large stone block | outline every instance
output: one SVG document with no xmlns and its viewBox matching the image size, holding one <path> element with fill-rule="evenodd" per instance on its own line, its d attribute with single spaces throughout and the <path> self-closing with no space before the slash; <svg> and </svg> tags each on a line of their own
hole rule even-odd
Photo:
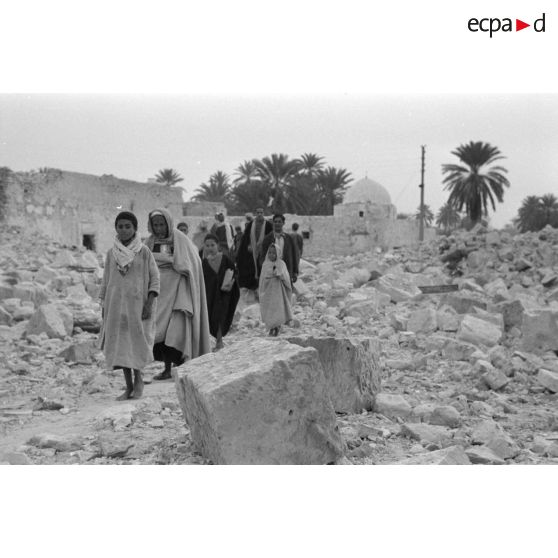
<svg viewBox="0 0 558 558">
<path fill-rule="evenodd" d="M 526 307 L 524 302 L 519 299 L 512 299 L 514 300 L 505 301 L 495 304 L 493 309 L 501 313 L 503 317 L 505 327 L 507 331 L 514 326 L 521 327 Z"/>
<path fill-rule="evenodd" d="M 350 292 L 345 299 L 345 306 L 341 314 L 342 317 L 347 316 L 369 319 L 377 314 L 380 309 L 390 304 L 390 296 L 380 292 L 373 288 L 368 287 L 354 290 Z"/>
<path fill-rule="evenodd" d="M 485 420 L 478 425 L 472 433 L 471 438 L 472 444 L 484 445 L 491 449 L 496 455 L 502 459 L 509 459 L 515 457 L 520 452 L 519 448 L 512 438 L 507 434 L 499 424 L 492 420 Z"/>
<path fill-rule="evenodd" d="M 451 439 L 451 432 L 446 427 L 437 425 L 432 425 L 421 423 L 411 423 L 407 424 L 403 424 L 401 428 L 401 433 L 405 436 L 423 443 L 445 444 Z"/>
<path fill-rule="evenodd" d="M 403 274 L 399 275 L 387 274 L 376 281 L 374 286 L 379 291 L 388 294 L 393 302 L 398 303 L 412 298 L 421 294 L 421 292 L 410 277 L 410 274 Z"/>
<path fill-rule="evenodd" d="M 521 326 L 522 336 L 521 345 L 521 349 L 528 352 L 543 353 L 549 350 L 558 350 L 558 313 L 551 310 L 544 310 L 537 312 L 525 312 Z"/>
<path fill-rule="evenodd" d="M 482 267 L 488 262 L 489 256 L 486 252 L 482 251 L 474 251 L 470 253 L 467 258 L 467 261 L 469 268 L 474 269 Z"/>
<path fill-rule="evenodd" d="M 431 308 L 422 308 L 414 311 L 410 314 L 407 325 L 407 330 L 416 333 L 421 333 L 425 334 L 432 333 L 437 330 L 437 315 L 435 310 Z"/>
<path fill-rule="evenodd" d="M 290 342 L 305 347 L 312 347 L 317 350 L 324 372 L 330 398 L 336 412 L 359 413 L 364 409 L 371 411 L 375 396 L 379 393 L 381 385 L 381 375 L 379 363 L 380 345 L 376 339 L 350 337 L 346 338 L 299 336 L 286 339 Z"/>
<path fill-rule="evenodd" d="M 485 301 L 481 300 L 478 296 L 474 296 L 471 294 L 466 294 L 463 292 L 458 292 L 456 293 L 449 293 L 441 297 L 439 307 L 446 305 L 452 307 L 458 314 L 465 314 L 471 311 L 474 306 L 482 309 L 486 309 L 487 305 Z"/>
<path fill-rule="evenodd" d="M 4 279 L 0 279 L 0 300 L 8 299 L 13 297 L 14 288 L 16 288 L 11 284 L 7 283 Z"/>
<path fill-rule="evenodd" d="M 73 330 L 73 317 L 71 312 L 66 308 L 62 306 L 54 304 L 46 304 L 39 307 L 28 322 L 26 330 L 26 334 L 39 334 L 45 332 L 51 338 L 58 338 L 62 339 L 67 336 L 72 334 Z"/>
<path fill-rule="evenodd" d="M 256 338 L 232 345 L 218 352 L 205 355 L 183 365 L 176 370 L 176 387 L 180 403 L 196 449 L 215 464 L 322 464 L 334 462 L 344 454 L 344 444 L 336 424 L 336 418 L 317 351 L 310 347 L 305 348 L 285 341 Z"/>
<path fill-rule="evenodd" d="M 50 267 L 45 265 L 41 267 L 35 275 L 34 278 L 35 281 L 42 284 L 47 284 L 58 276 L 58 272 Z"/>
<path fill-rule="evenodd" d="M 53 269 L 54 268 L 67 267 L 76 266 L 77 263 L 73 255 L 70 251 L 66 250 L 62 250 L 57 253 L 55 260 L 52 264 Z"/>
<path fill-rule="evenodd" d="M 439 330 L 449 332 L 454 332 L 458 330 L 460 320 L 457 313 L 454 308 L 445 305 L 438 309 L 436 315 L 436 319 Z"/>
<path fill-rule="evenodd" d="M 477 346 L 484 346 L 491 347 L 498 343 L 502 337 L 502 332 L 501 328 L 489 322 L 470 315 L 466 315 L 461 322 L 457 335 L 458 340 L 467 342 Z"/>
<path fill-rule="evenodd" d="M 23 282 L 16 285 L 13 292 L 13 297 L 18 298 L 22 301 L 32 301 L 36 305 L 44 304 L 48 301 L 49 297 L 47 292 L 44 286 L 36 283 L 28 282 Z"/>
<path fill-rule="evenodd" d="M 12 315 L 7 311 L 4 308 L 0 307 L 0 324 L 9 326 L 12 324 L 13 320 Z"/>
<path fill-rule="evenodd" d="M 408 419 L 412 412 L 412 407 L 403 396 L 396 394 L 381 393 L 376 396 L 374 407 L 374 411 L 387 417 L 392 419 L 401 418 L 405 420 Z"/>
<path fill-rule="evenodd" d="M 88 340 L 86 341 L 78 342 L 71 345 L 61 352 L 59 356 L 64 358 L 66 362 L 73 362 L 83 364 L 90 364 L 93 360 L 94 356 L 98 351 L 94 340 Z"/>
<path fill-rule="evenodd" d="M 447 338 L 443 343 L 442 354 L 445 359 L 461 361 L 468 361 L 477 350 L 476 346 L 470 343 L 451 338 Z"/>
<path fill-rule="evenodd" d="M 492 297 L 499 297 L 502 299 L 506 299 L 509 295 L 506 283 L 500 277 L 484 285 L 484 289 L 487 294 Z"/>
<path fill-rule="evenodd" d="M 93 333 L 97 333 L 100 331 L 102 322 L 102 314 L 101 307 L 96 303 L 92 303 L 88 306 L 72 306 L 71 309 L 75 328 L 79 326 L 82 330 Z"/>
<path fill-rule="evenodd" d="M 558 373 L 554 371 L 544 369 L 540 369 L 537 376 L 537 379 L 539 383 L 550 391 L 554 393 L 558 393 Z"/>
</svg>

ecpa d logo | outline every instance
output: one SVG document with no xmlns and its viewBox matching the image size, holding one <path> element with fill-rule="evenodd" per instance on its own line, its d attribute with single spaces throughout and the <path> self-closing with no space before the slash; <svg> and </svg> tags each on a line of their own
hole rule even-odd
<svg viewBox="0 0 558 558">
<path fill-rule="evenodd" d="M 515 30 L 512 22 L 512 18 L 480 18 L 482 19 L 472 18 L 468 20 L 468 30 L 472 32 L 488 32 L 490 39 L 495 32 L 507 32 L 520 31 L 532 25 L 519 19 L 515 19 Z M 545 32 L 545 13 L 543 13 L 541 17 L 535 20 L 532 26 L 535 32 Z"/>
</svg>

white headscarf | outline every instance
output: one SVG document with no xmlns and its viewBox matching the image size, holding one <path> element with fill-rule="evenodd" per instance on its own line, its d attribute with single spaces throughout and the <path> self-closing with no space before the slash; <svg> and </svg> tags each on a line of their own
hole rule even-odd
<svg viewBox="0 0 558 558">
<path fill-rule="evenodd" d="M 126 246 L 119 240 L 118 235 L 115 239 L 112 249 L 112 253 L 115 259 L 118 271 L 124 275 L 127 273 L 136 255 L 141 250 L 142 244 L 138 234 L 136 232 L 130 243 Z"/>
</svg>

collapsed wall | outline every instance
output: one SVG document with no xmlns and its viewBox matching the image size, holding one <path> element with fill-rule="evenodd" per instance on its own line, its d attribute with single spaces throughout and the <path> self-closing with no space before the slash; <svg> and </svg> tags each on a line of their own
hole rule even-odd
<svg viewBox="0 0 558 558">
<path fill-rule="evenodd" d="M 182 214 L 182 190 L 158 184 L 137 182 L 117 178 L 111 175 L 96 176 L 80 173 L 49 169 L 42 172 L 12 173 L 7 181 L 5 221 L 8 225 L 22 227 L 29 231 L 37 231 L 57 241 L 68 245 L 85 246 L 100 252 L 106 251 L 112 244 L 115 232 L 114 220 L 119 211 L 132 211 L 138 218 L 140 236 L 147 236 L 147 213 L 158 207 L 165 207 L 178 220 Z"/>
<path fill-rule="evenodd" d="M 182 203 L 182 189 L 154 183 L 142 183 L 117 178 L 111 175 L 98 176 L 46 168 L 44 171 L 11 173 L 5 182 L 4 220 L 8 225 L 23 227 L 28 230 L 40 232 L 55 241 L 68 245 L 83 246 L 103 254 L 112 244 L 114 236 L 114 218 L 121 211 L 132 211 L 138 218 L 140 236 L 147 236 L 147 215 L 153 209 L 163 207 L 170 211 L 177 224 L 181 219 L 189 224 L 189 236 L 192 240 L 202 224 L 210 229 L 214 222 L 213 217 L 217 204 Z M 308 216 L 286 215 L 285 231 L 290 233 L 293 222 L 300 223 L 299 231 L 304 237 L 304 257 L 318 257 L 355 254 L 369 251 L 377 247 L 384 249 L 418 244 L 418 220 L 394 220 L 393 206 L 387 206 L 390 212 L 354 204 L 336 206 L 334 216 Z M 244 230 L 245 216 L 229 216 L 228 220 L 233 226 L 240 225 Z M 425 241 L 434 238 L 435 229 L 425 229 Z"/>
</svg>

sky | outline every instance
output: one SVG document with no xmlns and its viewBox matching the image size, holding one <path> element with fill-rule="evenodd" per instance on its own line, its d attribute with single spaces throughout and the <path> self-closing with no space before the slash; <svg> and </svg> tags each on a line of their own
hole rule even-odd
<svg viewBox="0 0 558 558">
<path fill-rule="evenodd" d="M 509 172 L 510 188 L 506 191 L 504 200 L 491 215 L 493 226 L 501 227 L 515 216 L 522 199 L 529 194 L 542 194 L 555 191 L 558 172 L 558 94 L 414 94 L 372 95 L 224 95 L 100 94 L 0 95 L 0 162 L 13 170 L 24 171 L 44 166 L 99 175 L 112 174 L 118 177 L 144 182 L 162 168 L 174 168 L 182 175 L 185 200 L 218 169 L 234 177 L 235 170 L 242 161 L 285 152 L 291 159 L 310 152 L 323 156 L 326 164 L 347 169 L 355 180 L 367 176 L 385 186 L 399 212 L 415 212 L 419 204 L 421 144 L 426 146 L 425 173 L 425 202 L 435 211 L 446 201 L 448 192 L 443 190 L 441 164 L 458 161 L 451 153 L 457 146 L 472 141 L 482 141 L 498 147 L 506 159 L 501 163 Z"/>
</svg>

